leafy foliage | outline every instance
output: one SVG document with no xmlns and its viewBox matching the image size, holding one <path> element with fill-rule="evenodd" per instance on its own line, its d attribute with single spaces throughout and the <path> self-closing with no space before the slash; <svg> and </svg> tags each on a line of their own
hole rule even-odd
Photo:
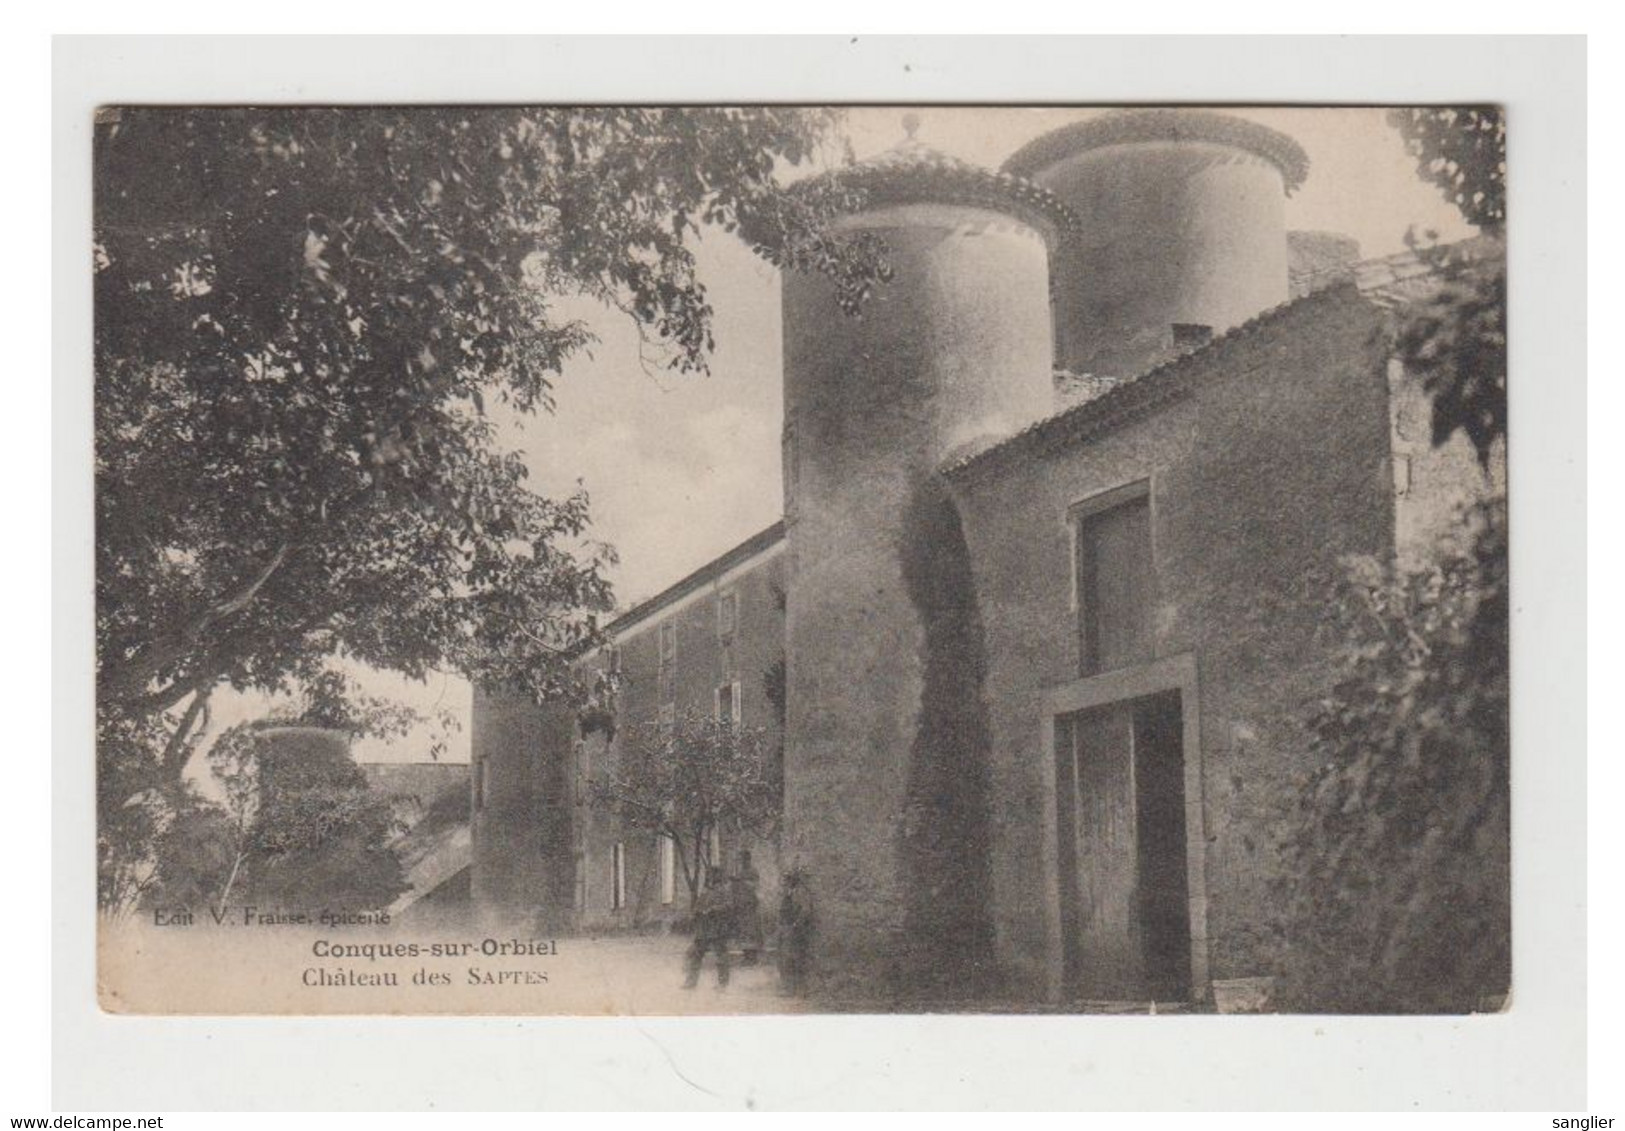
<svg viewBox="0 0 1625 1131">
<path fill-rule="evenodd" d="M 1506 286 L 1504 249 L 1495 255 L 1473 254 L 1458 248 L 1437 246 L 1435 233 L 1407 232 L 1407 243 L 1427 260 L 1439 285 L 1433 293 L 1410 305 L 1404 314 L 1394 349 L 1408 371 L 1420 377 L 1433 402 L 1433 439 L 1440 445 L 1458 431 L 1465 433 L 1486 469 L 1496 454 L 1496 442 L 1506 435 Z M 1422 107 L 1390 110 L 1389 119 L 1416 160 L 1419 175 L 1432 182 L 1497 246 L 1504 232 L 1506 158 L 1504 117 L 1498 107 Z"/>
<path fill-rule="evenodd" d="M 585 326 L 551 317 L 547 294 L 586 294 L 625 311 L 662 344 L 677 369 L 703 368 L 710 343 L 710 308 L 684 239 L 700 220 L 737 232 L 747 223 L 770 258 L 826 268 L 860 290 L 866 273 L 815 227 L 821 201 L 778 191 L 773 166 L 808 158 L 825 120 L 794 110 L 435 111 L 402 109 L 172 111 L 141 108 L 102 128 L 96 145 L 98 618 L 102 694 L 115 701 L 167 705 L 208 679 L 264 687 L 341 648 L 357 660 L 419 676 L 436 663 L 548 692 L 560 673 L 557 653 L 592 629 L 578 611 L 608 608 L 602 552 L 579 559 L 559 547 L 585 530 L 586 499 L 546 500 L 527 490 L 519 456 L 496 450 L 486 401 L 495 397 L 524 411 L 548 405 L 552 379 L 591 339 Z"/>
<path fill-rule="evenodd" d="M 156 716 L 132 717 L 105 711 L 97 753 L 99 905 L 114 915 L 128 913 L 159 890 L 172 903 L 198 904 L 192 895 L 182 899 L 174 893 L 208 889 L 218 894 L 222 871 L 209 866 L 210 844 L 225 838 L 218 852 L 235 853 L 235 836 L 224 813 L 179 775 L 200 744 L 203 724 L 171 731 L 168 720 Z M 301 696 L 262 719 L 234 728 L 219 737 L 209 752 L 211 772 L 229 799 L 234 788 L 256 789 L 256 777 L 227 769 L 220 759 L 240 759 L 255 748 L 251 737 L 266 727 L 316 727 L 340 732 L 350 737 L 392 738 L 427 728 L 431 736 L 430 755 L 438 758 L 461 723 L 449 709 L 427 716 L 402 704 L 361 693 L 347 674 L 329 669 L 301 687 Z M 356 767 L 348 765 L 349 781 L 365 783 Z M 207 696 L 198 696 L 199 717 L 206 717 Z M 172 752 L 160 760 L 151 755 L 159 747 Z"/>
<path fill-rule="evenodd" d="M 1292 942 L 1283 992 L 1289 1004 L 1301 1009 L 1391 1012 L 1457 1012 L 1475 1009 L 1483 996 L 1506 992 L 1510 976 L 1508 606 L 1505 501 L 1494 498 L 1462 514 L 1462 537 L 1426 569 L 1406 576 L 1369 560 L 1351 574 L 1333 606 L 1333 629 L 1344 644 L 1342 678 L 1309 719 L 1317 768 L 1302 795 L 1285 862 Z"/>
<path fill-rule="evenodd" d="M 1443 445 L 1460 430 L 1473 446 L 1481 465 L 1487 469 L 1502 453 L 1498 446 L 1507 431 L 1507 397 L 1506 278 L 1503 259 L 1482 262 L 1441 249 L 1432 253 L 1438 284 L 1437 291 L 1409 306 L 1396 336 L 1395 352 L 1410 373 L 1420 378 L 1432 401 L 1432 442 Z"/>
<path fill-rule="evenodd" d="M 1506 157 L 1505 118 L 1500 106 L 1435 106 L 1391 109 L 1387 122 L 1400 133 L 1410 154 L 1417 159 L 1419 175 L 1437 185 L 1446 199 L 1456 206 L 1468 222 L 1487 231 L 1500 232 L 1506 221 Z"/>
<path fill-rule="evenodd" d="M 227 882 L 234 886 L 233 872 L 243 840 L 228 808 L 204 799 L 194 788 L 181 791 L 172 819 L 166 823 L 163 833 L 154 839 L 153 881 L 142 893 L 142 903 L 149 908 L 219 910 L 232 891 Z"/>
<path fill-rule="evenodd" d="M 595 671 L 591 679 L 585 700 L 577 713 L 577 723 L 582 737 L 586 738 L 596 734 L 602 734 L 607 742 L 613 742 L 617 732 L 617 699 L 621 676 L 617 671 Z"/>
<path fill-rule="evenodd" d="M 669 837 L 673 841 L 693 905 L 707 875 L 721 863 L 710 858 L 709 847 L 714 829 L 761 834 L 772 830 L 781 813 L 782 785 L 765 729 L 741 727 L 692 710 L 679 716 L 673 724 L 649 723 L 631 729 L 612 764 L 591 781 L 590 798 L 593 806 L 616 814 L 626 826 Z"/>
<path fill-rule="evenodd" d="M 266 720 L 273 724 L 280 721 L 293 725 L 319 727 L 342 732 L 352 738 L 398 739 L 427 728 L 431 737 L 427 753 L 434 761 L 449 748 L 451 733 L 461 729 L 461 721 L 455 711 L 443 708 L 429 715 L 396 701 L 364 693 L 349 673 L 330 667 L 300 685 L 299 707 Z"/>
<path fill-rule="evenodd" d="M 168 737 L 164 719 L 113 715 L 99 719 L 96 755 L 98 906 L 116 916 L 131 912 L 157 880 L 158 864 L 152 848 L 170 826 L 178 809 L 188 803 L 191 795 L 165 773 L 163 762 L 152 753 L 165 747 Z"/>
<path fill-rule="evenodd" d="M 335 656 L 419 678 L 436 669 L 550 698 L 575 692 L 567 660 L 612 604 L 604 572 L 614 553 L 588 541 L 585 493 L 550 500 L 529 489 L 523 459 L 498 447 L 493 413 L 550 409 L 552 383 L 593 338 L 584 324 L 556 316 L 551 295 L 586 296 L 626 313 L 664 364 L 683 372 L 705 369 L 713 317 L 688 241 L 703 225 L 744 236 L 773 263 L 828 273 L 851 306 L 885 273 L 877 248 L 827 233 L 827 217 L 852 203 L 834 186 L 784 193 L 776 171 L 814 158 L 835 120 L 832 113 L 789 108 L 171 109 L 120 109 L 97 124 L 94 157 L 95 434 L 98 736 L 106 776 L 100 813 L 107 847 L 158 827 L 131 799 L 177 790 L 212 688 L 275 690 L 321 684 Z"/>
<path fill-rule="evenodd" d="M 769 703 L 775 720 L 782 731 L 787 724 L 787 662 L 781 657 L 773 662 L 762 674 L 763 692 Z"/>
<path fill-rule="evenodd" d="M 1428 566 L 1403 574 L 1392 562 L 1357 561 L 1328 606 L 1343 665 L 1339 681 L 1308 717 L 1313 767 L 1300 795 L 1277 889 L 1286 956 L 1280 1005 L 1301 1010 L 1462 1013 L 1510 986 L 1509 633 L 1506 502 L 1495 475 L 1506 437 L 1505 258 L 1411 242 L 1433 269 L 1433 290 L 1400 312 L 1394 352 L 1431 396 L 1435 446 L 1462 432 L 1472 444 L 1485 477 L 1481 500 L 1461 513 L 1455 534 L 1436 547 Z M 1419 162 L 1419 174 L 1438 183 L 1466 217 L 1497 238 L 1504 220 L 1504 130 L 1497 110 L 1426 108 L 1390 114 Z"/>
<path fill-rule="evenodd" d="M 224 795 L 224 804 L 214 805 L 192 793 L 158 844 L 158 882 L 147 899 L 154 904 L 196 906 L 204 902 L 220 911 L 232 900 L 264 907 L 370 910 L 385 906 L 409 886 L 388 843 L 401 829 L 388 800 L 371 790 L 363 773 L 342 750 L 325 741 L 301 742 L 304 733 L 244 724 L 223 735 L 209 751 L 210 768 Z"/>
</svg>

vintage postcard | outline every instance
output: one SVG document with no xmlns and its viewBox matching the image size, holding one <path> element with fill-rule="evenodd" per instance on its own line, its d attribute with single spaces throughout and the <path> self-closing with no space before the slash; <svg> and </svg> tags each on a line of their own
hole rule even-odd
<svg viewBox="0 0 1625 1131">
<path fill-rule="evenodd" d="M 97 892 L 99 1002 L 129 1014 L 1464 1013 L 1506 1009 L 1512 989 L 1510 930 L 1504 117 L 1497 106 L 107 106 L 94 123 Z"/>
</svg>

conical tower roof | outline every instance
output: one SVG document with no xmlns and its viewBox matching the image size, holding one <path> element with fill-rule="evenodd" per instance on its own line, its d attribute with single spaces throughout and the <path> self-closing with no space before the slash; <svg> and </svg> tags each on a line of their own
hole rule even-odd
<svg viewBox="0 0 1625 1131">
<path fill-rule="evenodd" d="M 1114 111 L 1049 131 L 1021 147 L 1003 163 L 1004 173 L 1021 177 L 1032 176 L 1064 160 L 1087 151 L 1120 145 L 1154 142 L 1205 142 L 1243 150 L 1273 163 L 1280 170 L 1288 194 L 1304 183 L 1310 163 L 1301 145 L 1290 136 L 1250 120 L 1226 113 L 1184 108 L 1147 108 Z"/>
<path fill-rule="evenodd" d="M 859 195 L 862 211 L 895 205 L 939 203 L 986 208 L 1013 216 L 1052 236 L 1074 228 L 1075 218 L 1063 202 L 1050 191 L 1020 175 L 994 171 L 939 151 L 917 139 L 918 117 L 911 114 L 904 117 L 905 139 L 890 149 L 827 174 L 811 182 L 852 191 Z"/>
</svg>

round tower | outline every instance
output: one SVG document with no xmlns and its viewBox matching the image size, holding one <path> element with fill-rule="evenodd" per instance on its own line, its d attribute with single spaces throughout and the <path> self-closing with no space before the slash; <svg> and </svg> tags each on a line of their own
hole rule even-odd
<svg viewBox="0 0 1625 1131">
<path fill-rule="evenodd" d="M 470 779 L 471 897 L 478 919 L 492 926 L 553 928 L 567 922 L 573 903 L 575 869 L 571 841 L 571 774 L 577 730 L 574 711 L 561 702 L 537 705 L 527 693 L 476 685 L 472 703 Z"/>
<path fill-rule="evenodd" d="M 1290 297 L 1284 197 L 1303 182 L 1309 162 L 1296 141 L 1274 130 L 1228 114 L 1182 109 L 1116 111 L 1047 133 L 1024 146 L 1004 163 L 1005 172 L 1028 177 L 1055 193 L 1077 216 L 1077 233 L 1057 260 L 1057 363 L 1073 373 L 1115 377 L 1133 377 L 1184 345 L 1231 328 Z"/>
<path fill-rule="evenodd" d="M 283 763 L 318 765 L 327 764 L 350 765 L 350 737 L 347 732 L 331 727 L 293 723 L 284 725 L 270 725 L 257 728 L 256 733 L 265 745 L 271 757 L 279 766 Z"/>
<path fill-rule="evenodd" d="M 1352 279 L 1360 259 L 1359 242 L 1348 235 L 1336 232 L 1295 230 L 1287 232 L 1290 288 L 1294 298 Z"/>
<path fill-rule="evenodd" d="M 805 870 L 819 913 L 820 967 L 842 981 L 897 977 L 930 925 L 907 923 L 932 865 L 930 840 L 951 820 L 981 816 L 940 812 L 942 804 L 975 810 L 975 796 L 947 797 L 946 789 L 976 790 L 976 742 L 980 635 L 959 522 L 936 474 L 945 459 L 981 441 L 1008 434 L 1047 413 L 1052 402 L 1052 331 L 1049 306 L 1049 247 L 1069 218 L 1052 195 L 1025 181 L 950 159 L 912 140 L 880 157 L 835 174 L 864 200 L 839 226 L 883 239 L 892 274 L 855 315 L 841 311 L 831 282 L 821 276 L 788 272 L 783 282 L 785 405 L 787 704 L 783 860 Z M 959 875 L 956 894 L 975 893 L 976 876 Z M 975 850 L 974 831 L 956 841 Z"/>
</svg>

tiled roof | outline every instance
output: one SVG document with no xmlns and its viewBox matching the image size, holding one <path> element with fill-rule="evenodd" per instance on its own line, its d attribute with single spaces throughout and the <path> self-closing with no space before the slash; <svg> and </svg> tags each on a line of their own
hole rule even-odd
<svg viewBox="0 0 1625 1131">
<path fill-rule="evenodd" d="M 1415 293 L 1431 270 L 1421 256 L 1409 251 L 1353 265 L 1353 280 L 1325 287 L 1278 305 L 1188 351 L 1130 379 L 1093 378 L 1086 375 L 1061 375 L 1073 381 L 1089 383 L 1092 387 L 1079 393 L 1089 399 L 1048 417 L 991 446 L 953 460 L 940 470 L 949 476 L 996 466 L 1015 453 L 1063 444 L 1100 431 L 1182 395 L 1199 369 L 1198 363 L 1280 319 L 1314 305 L 1362 295 L 1378 305 L 1390 306 Z M 784 540 L 786 527 L 782 519 L 611 621 L 604 630 L 611 634 L 627 629 Z M 1499 244 L 1481 237 L 1451 245 L 1449 251 L 1474 260 L 1505 253 Z M 975 167 L 944 156 L 943 161 L 977 171 Z"/>
<path fill-rule="evenodd" d="M 1177 108 L 1152 108 L 1115 111 L 1049 131 L 1020 148 L 1003 163 L 1003 171 L 1027 177 L 1064 159 L 1086 151 L 1116 145 L 1160 141 L 1184 141 L 1207 142 L 1242 149 L 1269 160 L 1281 170 L 1288 194 L 1301 185 L 1307 176 L 1310 162 L 1302 146 L 1288 135 L 1243 118 L 1213 111 Z"/>
<path fill-rule="evenodd" d="M 1077 219 L 1058 197 L 1023 177 L 1005 172 L 996 172 L 930 148 L 911 138 L 886 152 L 829 173 L 811 183 L 834 184 L 860 193 L 866 208 L 911 203 L 946 203 L 988 208 L 1010 214 L 1039 228 L 1061 233 L 1075 229 Z"/>
<path fill-rule="evenodd" d="M 1360 262 L 1352 266 L 1353 278 L 1359 289 L 1380 306 L 1392 307 L 1414 299 L 1428 287 L 1436 269 L 1425 254 L 1407 250 L 1387 256 Z M 1456 262 L 1481 262 L 1505 256 L 1505 245 L 1494 238 L 1481 236 L 1439 247 L 1438 252 Z"/>
<path fill-rule="evenodd" d="M 1345 300 L 1360 293 L 1352 283 L 1329 287 L 1282 303 L 1182 354 L 1074 406 L 1040 420 L 994 445 L 951 461 L 940 469 L 948 477 L 999 466 L 1013 455 L 1076 441 L 1171 401 L 1188 391 L 1190 380 L 1202 370 L 1201 363 L 1279 320 L 1314 305 Z"/>
<path fill-rule="evenodd" d="M 1427 291 L 1434 269 L 1423 255 L 1409 251 L 1354 264 L 1350 279 L 1287 300 L 1205 343 L 1061 412 L 1052 415 L 991 446 L 958 458 L 941 467 L 944 475 L 953 476 L 969 470 L 997 466 L 1014 453 L 1071 442 L 1173 399 L 1186 391 L 1188 379 L 1198 371 L 1195 359 L 1203 359 L 1285 316 L 1314 304 L 1358 295 L 1380 307 L 1391 308 L 1412 300 Z M 1440 252 L 1456 260 L 1487 260 L 1504 253 L 1504 244 L 1487 237 L 1476 237 L 1439 248 Z"/>
<path fill-rule="evenodd" d="M 607 624 L 603 630 L 606 635 L 623 631 L 716 579 L 736 566 L 769 549 L 785 537 L 785 523 L 780 520 L 697 569 L 654 596 L 639 603 Z"/>
<path fill-rule="evenodd" d="M 1060 401 L 1069 407 L 1083 401 L 1094 399 L 1112 390 L 1122 383 L 1122 378 L 1089 374 L 1078 374 L 1058 369 L 1053 374 L 1056 395 Z"/>
<path fill-rule="evenodd" d="M 468 786 L 469 764 L 444 761 L 414 762 L 358 762 L 373 790 L 388 796 L 415 797 L 422 808 L 427 809 L 439 794 L 448 790 L 466 790 Z"/>
</svg>

